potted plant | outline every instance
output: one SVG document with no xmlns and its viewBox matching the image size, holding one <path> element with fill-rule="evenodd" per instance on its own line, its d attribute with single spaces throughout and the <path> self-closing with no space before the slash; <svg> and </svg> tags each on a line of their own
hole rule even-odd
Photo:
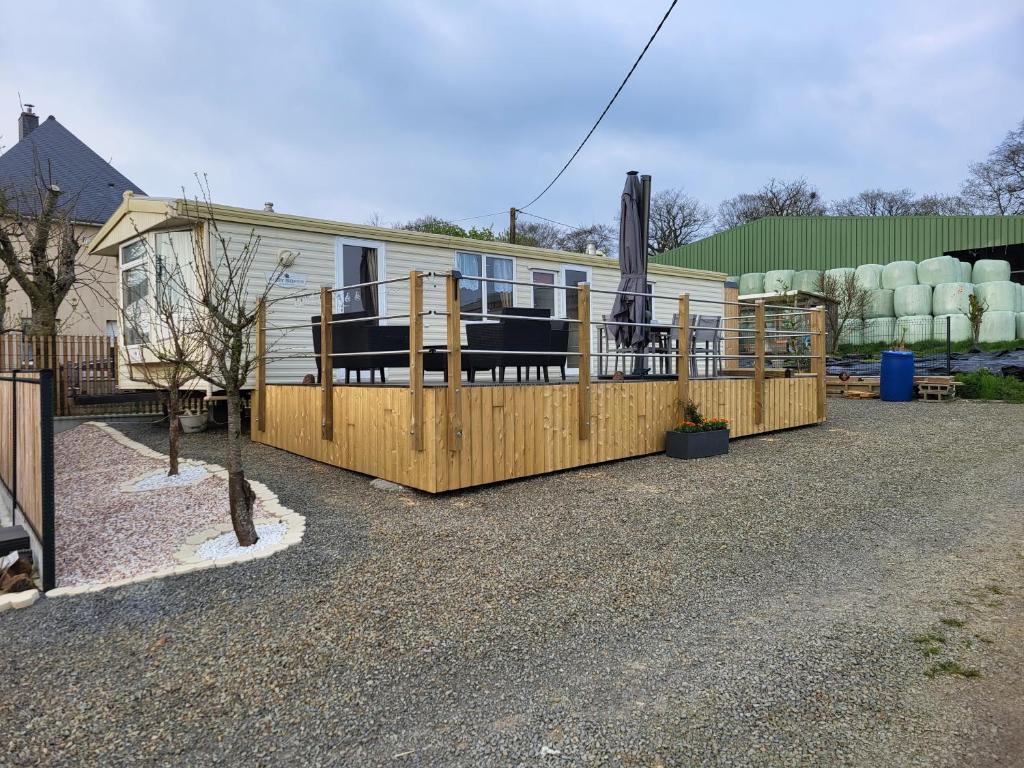
<svg viewBox="0 0 1024 768">
<path fill-rule="evenodd" d="M 728 445 L 729 437 L 728 420 L 719 418 L 704 418 L 694 401 L 688 401 L 684 408 L 684 418 L 680 425 L 666 433 L 666 455 L 672 458 L 687 459 L 695 459 L 728 453 Z"/>
</svg>

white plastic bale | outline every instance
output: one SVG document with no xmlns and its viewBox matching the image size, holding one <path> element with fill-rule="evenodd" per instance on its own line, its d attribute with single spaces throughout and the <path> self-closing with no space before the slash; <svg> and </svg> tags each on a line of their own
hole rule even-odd
<svg viewBox="0 0 1024 768">
<path fill-rule="evenodd" d="M 881 343 L 888 344 L 893 341 L 896 321 L 896 317 L 878 317 L 866 319 L 863 326 L 863 339 L 864 343 Z"/>
<path fill-rule="evenodd" d="M 878 264 L 863 264 L 856 268 L 855 273 L 857 284 L 862 288 L 868 290 L 880 289 L 882 287 L 881 282 L 883 266 Z"/>
<path fill-rule="evenodd" d="M 960 266 L 961 274 L 959 280 L 961 282 L 965 282 L 969 283 L 973 282 L 972 277 L 972 267 L 971 263 L 960 260 Z"/>
<path fill-rule="evenodd" d="M 947 318 L 950 340 L 954 343 L 971 340 L 971 330 L 969 318 L 964 314 L 935 315 L 933 326 L 933 340 L 945 341 L 947 332 Z"/>
<path fill-rule="evenodd" d="M 1009 281 L 1011 276 L 1010 264 L 1007 260 L 985 259 L 980 259 L 974 263 L 972 274 L 974 284 L 980 284 L 994 282 Z"/>
<path fill-rule="evenodd" d="M 986 311 L 982 319 L 979 335 L 979 342 L 998 342 L 1013 341 L 1016 336 L 1017 313 L 1006 311 Z"/>
<path fill-rule="evenodd" d="M 820 292 L 820 280 L 821 272 L 818 270 L 801 270 L 794 273 L 792 285 L 793 289 L 806 292 Z"/>
<path fill-rule="evenodd" d="M 1017 312 L 1024 312 L 1024 284 L 1017 283 Z"/>
<path fill-rule="evenodd" d="M 883 268 L 881 284 L 883 288 L 890 289 L 895 289 L 900 287 L 918 284 L 917 273 L 917 264 L 912 261 L 897 261 L 886 264 Z"/>
<path fill-rule="evenodd" d="M 754 295 L 764 293 L 764 273 L 746 273 L 740 276 L 739 283 L 739 295 Z"/>
<path fill-rule="evenodd" d="M 975 291 L 975 287 L 968 283 L 953 282 L 940 284 L 934 287 L 932 302 L 932 314 L 936 316 L 950 314 L 969 314 L 969 298 Z"/>
<path fill-rule="evenodd" d="M 791 290 L 795 273 L 794 270 L 785 269 L 783 270 L 770 270 L 765 273 L 764 282 L 764 288 L 765 292 L 775 292 L 779 293 Z"/>
<path fill-rule="evenodd" d="M 890 289 L 875 289 L 868 291 L 867 301 L 865 305 L 864 316 L 871 319 L 880 318 L 895 318 L 894 305 L 894 290 Z"/>
<path fill-rule="evenodd" d="M 826 277 L 834 281 L 837 286 L 841 289 L 844 285 L 849 276 L 855 276 L 855 268 L 834 268 L 825 271 Z"/>
<path fill-rule="evenodd" d="M 839 335 L 839 343 L 843 344 L 858 345 L 863 343 L 864 333 L 864 326 L 862 321 L 854 319 L 848 319 Z"/>
<path fill-rule="evenodd" d="M 984 302 L 987 312 L 998 312 L 1003 311 L 1016 312 L 1018 308 L 1018 289 L 1015 283 L 1008 281 L 988 282 L 975 285 L 974 290 L 979 299 Z"/>
<path fill-rule="evenodd" d="M 931 315 L 902 316 L 896 319 L 894 334 L 894 341 L 908 344 L 932 340 L 934 322 Z"/>
<path fill-rule="evenodd" d="M 901 286 L 894 290 L 894 313 L 896 317 L 932 314 L 932 286 L 916 284 Z"/>
<path fill-rule="evenodd" d="M 935 286 L 946 283 L 955 283 L 960 281 L 961 272 L 959 260 L 950 256 L 940 256 L 935 258 L 925 259 L 917 264 L 917 283 Z"/>
<path fill-rule="evenodd" d="M 1024 339 L 1024 312 L 1016 313 L 1016 339 Z"/>
</svg>

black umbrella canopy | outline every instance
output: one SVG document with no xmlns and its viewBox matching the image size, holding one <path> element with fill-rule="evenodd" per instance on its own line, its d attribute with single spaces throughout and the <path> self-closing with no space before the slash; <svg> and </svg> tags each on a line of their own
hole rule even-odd
<svg viewBox="0 0 1024 768">
<path fill-rule="evenodd" d="M 619 244 L 619 260 L 621 276 L 616 297 L 613 305 L 611 319 L 615 323 L 650 323 L 649 303 L 645 297 L 632 294 L 647 292 L 647 254 L 643 236 L 643 209 L 641 184 L 637 172 L 629 171 L 621 198 Z M 641 348 L 647 336 L 647 329 L 636 325 L 615 325 L 615 337 L 619 346 Z"/>
</svg>

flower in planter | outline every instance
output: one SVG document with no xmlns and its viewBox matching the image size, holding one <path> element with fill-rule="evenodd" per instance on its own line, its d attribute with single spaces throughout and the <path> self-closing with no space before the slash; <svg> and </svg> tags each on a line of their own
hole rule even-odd
<svg viewBox="0 0 1024 768">
<path fill-rule="evenodd" d="M 672 431 L 681 432 L 702 432 L 728 429 L 729 423 L 727 419 L 719 418 L 715 417 L 711 418 L 704 418 L 696 404 L 691 400 L 685 404 L 684 411 L 684 420 Z"/>
</svg>

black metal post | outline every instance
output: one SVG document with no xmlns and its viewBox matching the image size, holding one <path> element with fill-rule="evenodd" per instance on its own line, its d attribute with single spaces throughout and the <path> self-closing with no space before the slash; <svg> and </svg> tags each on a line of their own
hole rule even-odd
<svg viewBox="0 0 1024 768">
<path fill-rule="evenodd" d="M 17 433 L 18 419 L 17 396 L 18 368 L 12 372 L 11 424 L 11 434 L 12 468 L 11 480 L 12 484 L 10 491 L 12 499 L 12 519 L 15 514 L 17 507 L 18 448 Z"/>
<path fill-rule="evenodd" d="M 39 371 L 40 429 L 41 498 L 42 506 L 42 537 L 43 561 L 41 571 L 42 588 L 44 592 L 56 586 L 55 575 L 55 516 L 53 429 L 54 405 L 53 370 L 45 369 Z"/>
<path fill-rule="evenodd" d="M 947 315 L 946 324 L 946 374 L 947 376 L 951 375 L 951 315 Z"/>
</svg>

